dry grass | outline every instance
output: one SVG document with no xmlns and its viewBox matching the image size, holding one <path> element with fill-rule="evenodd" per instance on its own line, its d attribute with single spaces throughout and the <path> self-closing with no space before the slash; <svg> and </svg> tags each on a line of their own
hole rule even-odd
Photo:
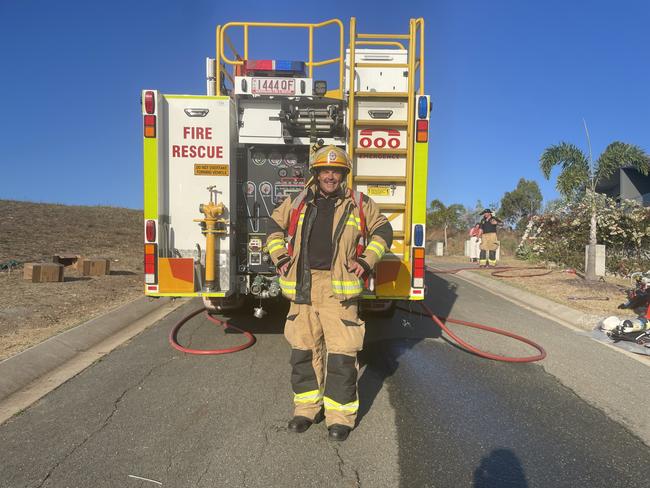
<svg viewBox="0 0 650 488">
<path fill-rule="evenodd" d="M 57 253 L 74 253 L 89 257 L 105 257 L 111 259 L 111 274 L 99 277 L 82 277 L 75 271 L 66 268 L 64 283 L 32 283 L 22 279 L 22 268 L 0 272 L 0 359 L 4 359 L 52 336 L 142 295 L 142 243 L 143 221 L 142 212 L 138 210 L 110 207 L 72 206 L 0 200 L 0 264 L 13 260 L 21 262 L 48 261 Z"/>
</svg>

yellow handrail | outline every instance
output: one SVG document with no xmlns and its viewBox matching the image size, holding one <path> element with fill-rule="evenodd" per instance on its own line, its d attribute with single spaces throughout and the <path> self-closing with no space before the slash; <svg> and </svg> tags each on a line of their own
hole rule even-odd
<svg viewBox="0 0 650 488">
<path fill-rule="evenodd" d="M 409 40 L 410 35 L 406 34 L 361 34 L 361 33 L 357 35 L 357 38 L 362 39 L 400 39 Z"/>
<path fill-rule="evenodd" d="M 356 41 L 356 45 L 366 45 L 385 46 L 389 46 L 396 47 L 401 49 L 405 49 L 404 45 L 401 42 L 397 41 Z"/>
<path fill-rule="evenodd" d="M 222 26 L 218 25 L 216 31 L 215 49 L 217 54 L 215 58 L 215 73 L 214 92 L 217 96 L 221 96 L 221 61 L 218 55 L 220 49 L 219 45 L 221 36 L 221 27 Z"/>
<path fill-rule="evenodd" d="M 355 148 L 356 144 L 355 123 L 355 47 L 357 38 L 356 29 L 356 18 L 351 16 L 349 36 L 350 41 L 349 52 L 349 82 L 348 105 L 348 150 L 350 161 L 354 161 Z M 353 188 L 353 172 L 349 171 L 347 179 L 349 188 Z"/>
<path fill-rule="evenodd" d="M 420 37 L 420 48 L 418 60 L 420 74 L 419 95 L 424 95 L 424 74 L 425 70 L 424 57 L 425 48 L 424 31 L 424 18 L 419 18 L 415 20 L 415 24 L 416 30 L 419 25 Z"/>
<path fill-rule="evenodd" d="M 308 30 L 309 34 L 309 49 L 307 65 L 309 70 L 309 77 L 313 77 L 313 68 L 336 63 L 339 62 L 339 89 L 341 96 L 343 92 L 344 66 L 344 28 L 342 22 L 338 19 L 331 19 L 317 24 L 303 23 L 249 22 L 231 22 L 221 26 L 217 26 L 216 39 L 216 52 L 217 70 L 218 80 L 220 75 L 220 60 L 232 66 L 243 65 L 245 60 L 248 60 L 249 50 L 249 27 L 298 28 L 303 28 Z M 320 61 L 314 61 L 314 45 L 313 38 L 314 30 L 320 28 L 325 27 L 331 25 L 338 25 L 339 29 L 339 57 Z M 227 57 L 224 51 L 224 40 L 229 43 L 229 39 L 226 35 L 226 31 L 234 27 L 243 27 L 244 53 L 243 59 L 238 56 L 239 59 L 231 59 Z M 217 96 L 221 96 L 221 87 L 219 82 L 216 82 L 216 89 Z M 230 46 L 236 56 L 237 54 L 232 45 Z"/>
<path fill-rule="evenodd" d="M 415 20 L 411 18 L 409 24 L 408 73 L 408 101 L 407 130 L 406 181 L 412 186 L 413 161 L 414 127 L 414 89 L 415 61 L 416 57 L 415 46 Z M 412 200 L 412 188 L 406 188 L 406 198 L 404 216 L 404 261 L 410 261 L 410 243 L 411 231 L 410 220 Z"/>
</svg>

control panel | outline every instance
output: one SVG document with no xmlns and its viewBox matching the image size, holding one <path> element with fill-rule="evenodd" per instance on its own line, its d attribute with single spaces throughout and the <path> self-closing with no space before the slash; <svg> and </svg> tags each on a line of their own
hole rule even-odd
<svg viewBox="0 0 650 488">
<path fill-rule="evenodd" d="M 237 268 L 240 273 L 274 273 L 275 269 L 266 248 L 270 217 L 273 211 L 286 198 L 302 191 L 308 177 L 308 146 L 250 145 L 239 151 L 238 162 L 238 183 L 243 189 L 242 196 L 238 205 L 238 235 L 245 238 L 238 239 L 239 245 L 237 259 Z"/>
</svg>

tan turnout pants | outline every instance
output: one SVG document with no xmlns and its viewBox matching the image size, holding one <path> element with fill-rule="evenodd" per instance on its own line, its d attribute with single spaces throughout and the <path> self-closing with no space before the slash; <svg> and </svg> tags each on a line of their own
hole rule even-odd
<svg viewBox="0 0 650 488">
<path fill-rule="evenodd" d="M 285 326 L 285 336 L 292 348 L 291 360 L 292 370 L 291 384 L 294 394 L 295 416 L 303 416 L 313 420 L 324 404 L 327 427 L 338 424 L 354 427 L 359 404 L 357 391 L 358 375 L 357 352 L 362 349 L 365 326 L 358 316 L 358 308 L 356 299 L 341 302 L 332 296 L 331 272 L 327 270 L 311 270 L 311 304 L 297 304 L 292 302 Z"/>
<path fill-rule="evenodd" d="M 479 264 L 484 265 L 488 264 L 492 266 L 496 266 L 496 251 L 499 246 L 496 233 L 484 233 L 481 237 L 480 249 Z"/>
</svg>

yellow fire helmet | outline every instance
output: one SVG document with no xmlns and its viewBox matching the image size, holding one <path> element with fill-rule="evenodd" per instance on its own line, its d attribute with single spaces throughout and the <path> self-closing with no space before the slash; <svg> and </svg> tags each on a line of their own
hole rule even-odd
<svg viewBox="0 0 650 488">
<path fill-rule="evenodd" d="M 344 170 L 346 174 L 351 170 L 351 163 L 347 153 L 342 149 L 332 145 L 325 146 L 317 150 L 313 155 L 310 162 L 310 170 L 314 173 L 320 168 L 340 168 Z"/>
</svg>

